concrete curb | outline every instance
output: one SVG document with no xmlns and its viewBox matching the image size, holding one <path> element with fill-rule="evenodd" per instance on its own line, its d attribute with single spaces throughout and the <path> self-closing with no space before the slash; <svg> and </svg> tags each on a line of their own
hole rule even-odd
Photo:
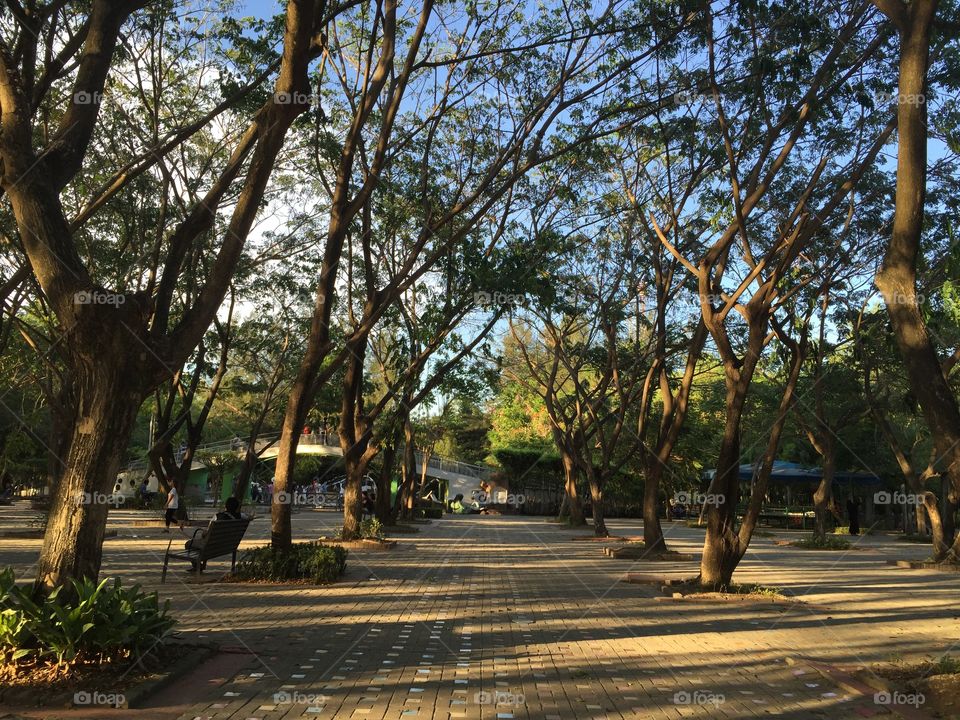
<svg viewBox="0 0 960 720">
<path fill-rule="evenodd" d="M 936 570 L 944 572 L 956 573 L 960 572 L 960 564 L 946 563 L 939 563 L 928 561 L 887 560 L 887 564 L 895 567 L 907 569 L 923 569 Z"/>
<path fill-rule="evenodd" d="M 148 698 L 191 672 L 204 662 L 214 656 L 217 652 L 217 648 L 213 646 L 197 646 L 194 651 L 183 657 L 172 666 L 168 672 L 153 679 L 144 681 L 130 688 L 125 694 L 127 708 L 135 708 Z"/>
</svg>

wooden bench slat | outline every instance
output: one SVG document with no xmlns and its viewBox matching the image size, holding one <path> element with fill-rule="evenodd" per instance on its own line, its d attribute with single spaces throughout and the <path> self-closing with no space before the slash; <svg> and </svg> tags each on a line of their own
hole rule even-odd
<svg viewBox="0 0 960 720">
<path fill-rule="evenodd" d="M 198 573 L 203 569 L 207 560 L 230 555 L 235 563 L 237 549 L 249 525 L 251 518 L 243 519 L 213 520 L 208 527 L 203 546 L 195 549 L 186 549 L 182 551 L 170 552 L 169 545 L 164 557 L 163 572 L 161 582 L 165 581 L 166 572 L 169 559 L 182 559 L 197 563 Z"/>
</svg>

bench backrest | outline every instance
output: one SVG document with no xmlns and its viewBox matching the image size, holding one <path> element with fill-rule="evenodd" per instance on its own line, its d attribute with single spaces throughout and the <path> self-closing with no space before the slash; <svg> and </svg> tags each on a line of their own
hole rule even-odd
<svg viewBox="0 0 960 720">
<path fill-rule="evenodd" d="M 237 548 L 243 537 L 250 522 L 250 518 L 240 519 L 215 520 L 210 523 L 200 555 L 200 559 L 208 559 L 233 553 Z"/>
</svg>

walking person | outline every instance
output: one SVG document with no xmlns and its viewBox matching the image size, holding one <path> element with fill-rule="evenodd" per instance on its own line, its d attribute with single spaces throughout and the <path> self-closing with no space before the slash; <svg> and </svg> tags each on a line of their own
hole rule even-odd
<svg viewBox="0 0 960 720">
<path fill-rule="evenodd" d="M 860 531 L 859 518 L 859 498 L 852 496 L 847 501 L 847 510 L 849 521 L 849 531 L 851 535 L 859 535 Z"/>
<path fill-rule="evenodd" d="M 165 528 L 162 532 L 169 533 L 171 524 L 176 522 L 176 515 L 179 508 L 179 495 L 175 483 L 172 483 L 167 495 L 165 507 Z"/>
</svg>

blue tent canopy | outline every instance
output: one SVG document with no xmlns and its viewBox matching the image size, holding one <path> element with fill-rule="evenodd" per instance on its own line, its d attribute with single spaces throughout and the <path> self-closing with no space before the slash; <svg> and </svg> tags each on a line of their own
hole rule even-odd
<svg viewBox="0 0 960 720">
<path fill-rule="evenodd" d="M 793 483 L 806 482 L 815 483 L 820 481 L 823 471 L 819 468 L 808 468 L 792 462 L 777 460 L 773 462 L 773 467 L 770 477 L 771 483 Z M 834 474 L 834 481 L 865 486 L 882 486 L 882 480 L 876 474 L 860 472 L 838 472 Z M 754 464 L 741 464 L 739 468 L 739 476 L 742 481 L 750 482 L 754 474 Z M 712 480 L 716 473 L 715 469 L 704 471 L 703 476 L 705 480 Z"/>
</svg>

